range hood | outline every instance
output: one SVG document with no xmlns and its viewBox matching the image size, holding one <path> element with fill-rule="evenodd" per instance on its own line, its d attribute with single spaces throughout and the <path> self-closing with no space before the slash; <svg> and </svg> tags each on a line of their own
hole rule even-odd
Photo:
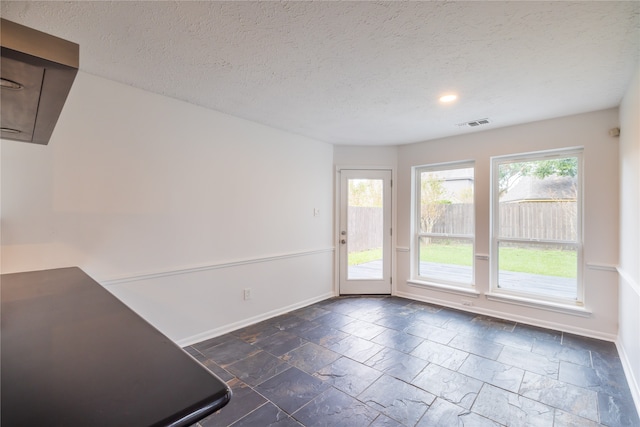
<svg viewBox="0 0 640 427">
<path fill-rule="evenodd" d="M 1 128 L 1 138 L 46 145 L 49 141 L 78 70 L 79 64 L 79 45 L 7 20 L 0 18 L 1 61 L 0 65 L 1 77 L 0 114 Z"/>
</svg>

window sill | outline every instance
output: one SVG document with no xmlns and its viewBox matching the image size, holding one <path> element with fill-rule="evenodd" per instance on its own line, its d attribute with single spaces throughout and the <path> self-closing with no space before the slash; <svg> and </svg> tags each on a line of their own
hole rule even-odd
<svg viewBox="0 0 640 427">
<path fill-rule="evenodd" d="M 522 306 L 546 310 L 560 313 L 574 315 L 584 317 L 591 317 L 592 312 L 581 305 L 568 303 L 562 303 L 540 300 L 525 297 L 496 293 L 486 293 L 485 295 L 488 300 L 502 302 Z"/>
<path fill-rule="evenodd" d="M 481 294 L 471 287 L 459 286 L 437 283 L 419 280 L 411 279 L 412 280 L 407 280 L 407 284 L 411 286 L 430 289 L 445 292 L 477 298 L 481 295 Z"/>
</svg>

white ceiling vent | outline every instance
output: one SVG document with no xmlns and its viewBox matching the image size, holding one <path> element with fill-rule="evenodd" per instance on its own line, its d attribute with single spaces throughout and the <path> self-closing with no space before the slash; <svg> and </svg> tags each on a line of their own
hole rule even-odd
<svg viewBox="0 0 640 427">
<path fill-rule="evenodd" d="M 484 119 L 480 119 L 472 121 L 460 123 L 455 126 L 462 127 L 475 127 L 488 124 L 490 123 L 489 119 L 485 118 Z"/>
</svg>

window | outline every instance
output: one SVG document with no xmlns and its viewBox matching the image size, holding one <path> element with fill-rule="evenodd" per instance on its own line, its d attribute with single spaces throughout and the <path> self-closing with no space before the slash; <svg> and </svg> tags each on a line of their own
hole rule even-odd
<svg viewBox="0 0 640 427">
<path fill-rule="evenodd" d="M 474 163 L 457 163 L 440 165 L 424 166 L 415 168 L 414 183 L 415 195 L 414 228 L 416 232 L 414 242 L 414 278 L 446 285 L 473 285 L 474 248 Z"/>
<path fill-rule="evenodd" d="M 581 223 L 582 213 L 581 193 L 582 155 L 581 150 L 569 150 L 494 158 L 492 165 L 493 180 L 491 273 L 492 291 L 503 294 L 565 303 L 570 301 L 579 304 L 582 300 L 580 264 L 582 249 Z"/>
</svg>

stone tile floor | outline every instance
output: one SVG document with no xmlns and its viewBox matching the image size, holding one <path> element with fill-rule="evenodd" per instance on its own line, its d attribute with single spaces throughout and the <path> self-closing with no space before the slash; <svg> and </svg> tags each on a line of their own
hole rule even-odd
<svg viewBox="0 0 640 427">
<path fill-rule="evenodd" d="M 327 300 L 185 348 L 189 353 L 230 385 L 234 394 L 230 403 L 223 409 L 199 422 L 199 427 L 222 426 L 247 427 L 286 426 L 468 426 L 472 427 L 495 426 L 640 426 L 639 420 L 615 345 L 611 343 L 450 309 L 396 297 L 342 297 Z"/>
</svg>

